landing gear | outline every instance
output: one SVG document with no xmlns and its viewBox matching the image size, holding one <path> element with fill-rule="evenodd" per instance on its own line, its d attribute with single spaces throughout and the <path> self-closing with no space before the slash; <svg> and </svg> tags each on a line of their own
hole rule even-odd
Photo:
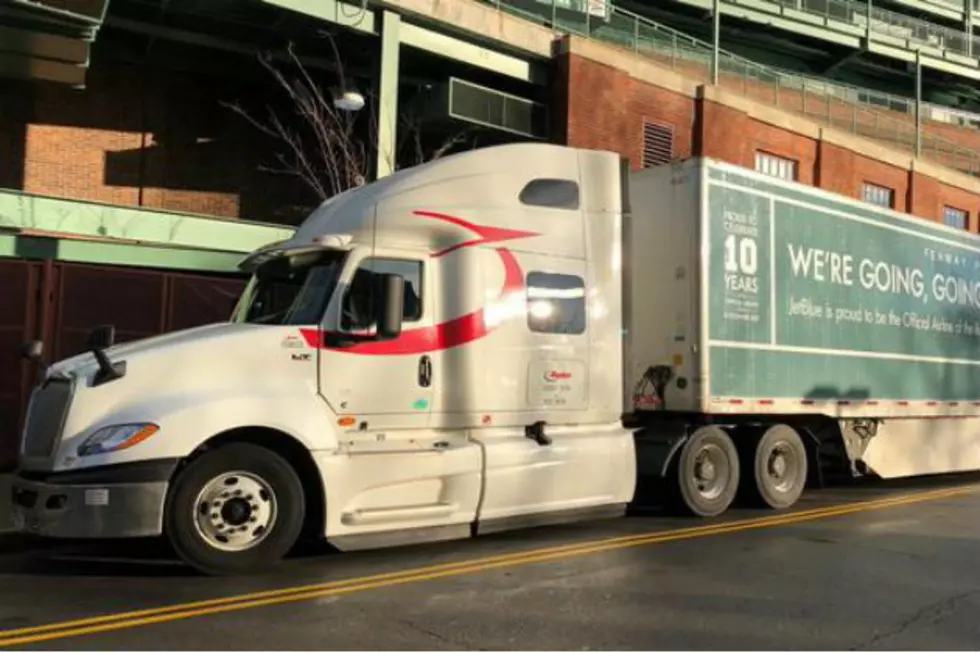
<svg viewBox="0 0 980 653">
<path fill-rule="evenodd" d="M 739 456 L 733 441 L 726 431 L 716 426 L 704 426 L 693 433 L 673 460 L 667 482 L 673 504 L 684 511 L 702 517 L 712 517 L 722 514 L 730 506 L 736 495 L 739 486 L 740 474 Z"/>
<path fill-rule="evenodd" d="M 752 479 L 745 479 L 746 490 L 754 502 L 775 509 L 786 509 L 795 504 L 801 495 L 806 484 L 808 469 L 807 451 L 797 431 L 786 425 L 778 424 L 768 428 L 756 442 L 751 458 L 753 471 Z"/>
<path fill-rule="evenodd" d="M 188 464 L 176 477 L 168 497 L 165 514 L 165 532 L 174 549 L 186 563 L 206 574 L 232 574 L 262 570 L 278 562 L 296 542 L 303 524 L 305 508 L 301 481 L 289 463 L 269 449 L 246 443 L 232 443 L 205 453 Z"/>
</svg>

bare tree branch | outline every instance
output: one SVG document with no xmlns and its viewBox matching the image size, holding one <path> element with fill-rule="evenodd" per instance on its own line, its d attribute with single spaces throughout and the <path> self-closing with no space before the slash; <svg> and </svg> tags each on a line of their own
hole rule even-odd
<svg viewBox="0 0 980 653">
<path fill-rule="evenodd" d="M 369 168 L 373 157 L 390 156 L 393 160 L 384 161 L 394 170 L 399 160 L 415 165 L 441 157 L 468 139 L 469 129 L 455 134 L 427 152 L 424 143 L 420 121 L 411 116 L 401 116 L 398 127 L 398 142 L 393 153 L 378 153 L 376 145 L 379 131 L 378 102 L 370 93 L 365 93 L 365 107 L 357 112 L 344 111 L 334 104 L 335 99 L 349 89 L 336 43 L 329 34 L 324 34 L 332 48 L 336 63 L 337 77 L 334 84 L 324 85 L 313 77 L 300 60 L 291 44 L 287 47 L 290 74 L 275 66 L 270 55 L 259 55 L 258 59 L 283 94 L 283 98 L 292 108 L 292 115 L 282 116 L 269 105 L 265 107 L 266 116 L 260 120 L 239 104 L 223 103 L 263 134 L 277 142 L 283 150 L 275 155 L 281 168 L 275 170 L 264 165 L 262 169 L 296 176 L 322 201 L 351 188 L 362 185 L 370 177 Z M 406 157 L 405 150 L 410 146 L 411 154 Z"/>
</svg>

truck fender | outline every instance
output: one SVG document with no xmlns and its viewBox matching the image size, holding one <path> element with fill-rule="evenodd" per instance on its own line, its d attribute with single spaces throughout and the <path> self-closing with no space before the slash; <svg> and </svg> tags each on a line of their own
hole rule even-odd
<svg viewBox="0 0 980 653">
<path fill-rule="evenodd" d="M 665 478 L 672 460 L 690 437 L 688 429 L 679 428 L 662 431 L 658 430 L 643 429 L 635 434 L 635 443 L 637 454 L 637 471 L 639 476 L 653 476 L 661 478 Z"/>
</svg>

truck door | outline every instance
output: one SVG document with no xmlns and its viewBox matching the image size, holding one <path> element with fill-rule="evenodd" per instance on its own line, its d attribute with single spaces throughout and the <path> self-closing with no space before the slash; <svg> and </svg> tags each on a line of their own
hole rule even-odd
<svg viewBox="0 0 980 653">
<path fill-rule="evenodd" d="M 617 424 L 596 424 L 590 414 L 590 398 L 596 389 L 590 386 L 592 365 L 604 365 L 602 360 L 590 361 L 592 338 L 602 336 L 592 330 L 604 327 L 601 304 L 595 301 L 590 307 L 586 281 L 589 277 L 585 262 L 525 254 L 521 259 L 524 269 L 524 309 L 510 321 L 495 345 L 501 353 L 487 357 L 485 387 L 510 389 L 488 394 L 482 405 L 493 421 L 492 426 L 475 432 L 486 448 L 485 493 L 479 517 L 485 529 L 493 530 L 495 522 L 613 504 L 621 500 L 623 479 L 630 478 L 625 464 L 628 434 Z"/>
<path fill-rule="evenodd" d="M 409 351 L 411 341 L 432 326 L 431 292 L 424 254 L 407 251 L 379 252 L 356 259 L 345 273 L 338 304 L 332 307 L 328 330 L 340 335 L 364 335 L 372 333 L 378 313 L 378 275 L 389 273 L 400 274 L 405 280 L 405 290 L 402 335 L 393 341 L 365 342 L 350 346 L 331 346 L 329 337 L 320 356 L 320 392 L 336 414 L 353 418 L 362 430 L 414 429 L 427 427 L 432 400 L 431 369 L 426 356 Z"/>
<path fill-rule="evenodd" d="M 377 250 L 348 265 L 341 285 L 346 284 L 332 304 L 327 321 L 342 333 L 368 333 L 377 312 L 374 274 L 396 273 L 406 279 L 402 331 L 397 339 L 320 350 L 320 392 L 338 416 L 341 444 L 347 455 L 323 457 L 324 474 L 332 479 L 328 495 L 332 509 L 328 511 L 328 530 L 336 543 L 384 531 L 409 534 L 416 541 L 469 534 L 469 525 L 475 517 L 481 486 L 481 460 L 479 446 L 466 439 L 465 432 L 447 433 L 430 429 L 429 424 L 436 374 L 431 358 L 436 319 L 437 262 L 426 252 Z"/>
</svg>

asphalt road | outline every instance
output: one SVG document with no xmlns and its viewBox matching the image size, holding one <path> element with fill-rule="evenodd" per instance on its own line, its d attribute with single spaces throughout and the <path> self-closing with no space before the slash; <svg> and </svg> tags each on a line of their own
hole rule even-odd
<svg viewBox="0 0 980 653">
<path fill-rule="evenodd" d="M 707 522 L 665 517 L 653 511 L 621 519 L 503 534 L 472 541 L 361 553 L 303 552 L 267 575 L 221 580 L 196 576 L 149 549 L 93 547 L 0 556 L 0 646 L 52 649 L 436 650 L 449 649 L 726 649 L 916 649 L 980 649 L 980 518 L 980 475 L 809 492 L 793 515 L 737 510 L 723 520 Z M 150 562 L 99 558 L 123 555 L 149 557 Z"/>
</svg>

